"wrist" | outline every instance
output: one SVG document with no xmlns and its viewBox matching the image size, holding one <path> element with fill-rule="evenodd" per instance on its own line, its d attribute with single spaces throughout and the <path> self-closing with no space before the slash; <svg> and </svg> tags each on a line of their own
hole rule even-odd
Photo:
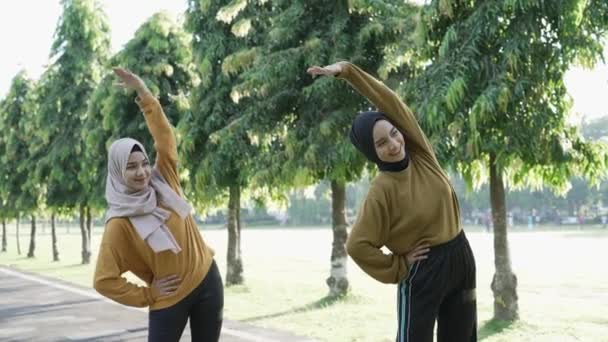
<svg viewBox="0 0 608 342">
<path fill-rule="evenodd" d="M 144 295 L 148 304 L 149 305 L 150 305 L 154 304 L 159 296 L 158 292 L 155 291 L 154 287 L 150 286 L 150 287 L 144 289 Z"/>
<path fill-rule="evenodd" d="M 136 93 L 141 97 L 146 95 L 150 95 L 151 93 L 149 89 L 144 85 L 136 88 L 135 89 Z"/>
<path fill-rule="evenodd" d="M 153 286 L 150 289 L 150 294 L 153 301 L 156 301 L 161 295 L 157 288 Z"/>
<path fill-rule="evenodd" d="M 142 100 L 146 98 L 154 97 L 154 96 L 148 88 L 140 88 L 142 89 L 137 89 L 136 92 L 137 93 L 136 102 L 140 102 Z"/>
<path fill-rule="evenodd" d="M 334 76 L 339 78 L 340 77 L 344 75 L 348 66 L 350 63 L 347 61 L 343 61 L 336 63 L 336 65 L 337 72 Z"/>
</svg>

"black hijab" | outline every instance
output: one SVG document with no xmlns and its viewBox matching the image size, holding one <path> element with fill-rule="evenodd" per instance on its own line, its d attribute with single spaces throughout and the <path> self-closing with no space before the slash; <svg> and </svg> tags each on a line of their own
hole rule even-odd
<svg viewBox="0 0 608 342">
<path fill-rule="evenodd" d="M 406 152 L 406 155 L 404 159 L 400 161 L 390 163 L 380 160 L 376 152 L 373 137 L 373 128 L 376 122 L 380 120 L 385 120 L 396 126 L 382 113 L 374 111 L 365 112 L 359 113 L 353 122 L 349 136 L 352 144 L 370 160 L 376 164 L 380 170 L 385 171 L 398 172 L 406 169 L 409 163 L 409 153 Z"/>
</svg>

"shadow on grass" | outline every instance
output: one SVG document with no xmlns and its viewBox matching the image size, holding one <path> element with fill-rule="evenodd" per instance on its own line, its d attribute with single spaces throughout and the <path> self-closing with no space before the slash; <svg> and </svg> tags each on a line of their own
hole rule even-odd
<svg viewBox="0 0 608 342">
<path fill-rule="evenodd" d="M 251 317 L 239 321 L 243 322 L 253 322 L 266 319 L 275 318 L 287 315 L 306 312 L 325 308 L 334 304 L 347 300 L 349 298 L 348 294 L 343 296 L 333 297 L 326 296 L 316 301 L 303 306 L 294 308 L 281 312 L 259 316 Z"/>
<path fill-rule="evenodd" d="M 514 321 L 509 321 L 492 319 L 485 322 L 482 327 L 478 331 L 478 340 L 480 341 L 499 333 L 503 332 L 506 329 L 513 325 Z"/>
</svg>

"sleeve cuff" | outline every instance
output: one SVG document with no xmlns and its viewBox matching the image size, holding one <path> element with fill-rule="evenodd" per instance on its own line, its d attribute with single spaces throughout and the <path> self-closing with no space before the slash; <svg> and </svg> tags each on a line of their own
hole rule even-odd
<svg viewBox="0 0 608 342">
<path fill-rule="evenodd" d="M 409 273 L 409 269 L 406 256 L 399 255 L 398 258 L 399 267 L 398 276 L 397 282 L 399 283 L 408 277 Z"/>
<path fill-rule="evenodd" d="M 341 79 L 347 80 L 350 74 L 350 71 L 352 63 L 345 61 L 339 63 L 342 65 L 342 71 L 334 77 Z"/>
<path fill-rule="evenodd" d="M 148 287 L 149 288 L 144 288 L 144 295 L 148 304 L 148 306 L 151 306 L 155 301 L 155 299 L 152 293 L 152 288 Z"/>
</svg>

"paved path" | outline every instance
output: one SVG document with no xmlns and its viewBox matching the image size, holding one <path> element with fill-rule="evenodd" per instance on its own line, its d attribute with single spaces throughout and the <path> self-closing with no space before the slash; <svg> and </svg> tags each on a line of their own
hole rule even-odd
<svg viewBox="0 0 608 342">
<path fill-rule="evenodd" d="M 15 270 L 0 265 L 0 341 L 13 342 L 98 341 L 147 341 L 147 309 L 131 308 L 117 304 L 98 295 L 95 291 L 65 282 Z M 313 342 L 313 340 L 294 336 L 281 332 L 258 328 L 234 321 L 224 321 L 221 338 L 222 342 Z M 189 329 L 187 326 L 181 341 L 190 341 Z"/>
</svg>

